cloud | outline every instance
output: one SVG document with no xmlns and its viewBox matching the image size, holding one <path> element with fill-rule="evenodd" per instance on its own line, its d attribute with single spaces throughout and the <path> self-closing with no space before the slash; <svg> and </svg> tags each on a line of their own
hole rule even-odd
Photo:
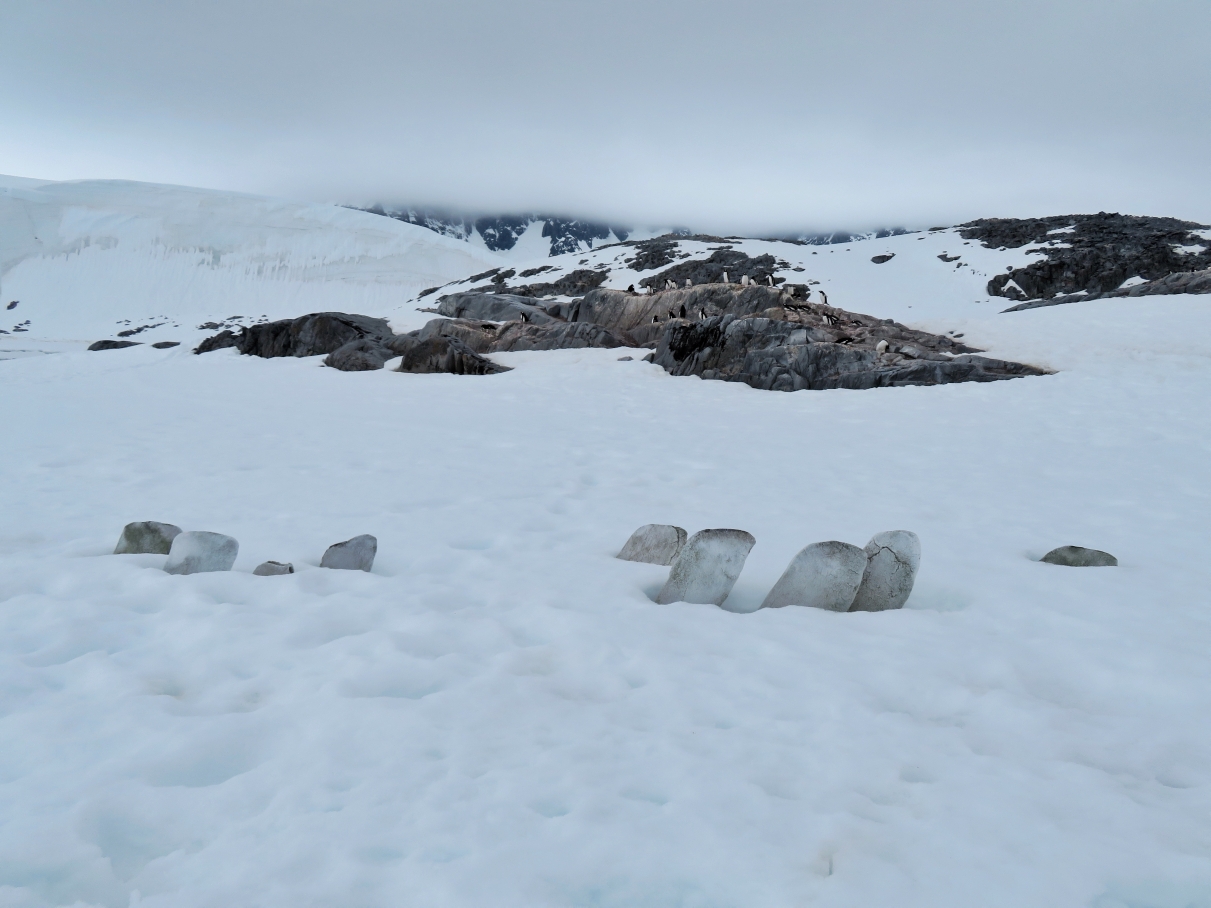
<svg viewBox="0 0 1211 908">
<path fill-rule="evenodd" d="M 1211 219 L 1211 181 L 1204 161 L 1211 134 L 1211 98 L 1193 66 L 1211 37 L 1211 6 L 1203 2 L 1049 0 L 994 4 L 933 0 L 720 3 L 713 0 L 521 0 L 517 2 L 229 2 L 9 2 L 0 11 L 0 122 L 0 171 L 51 178 L 111 177 L 182 183 L 341 202 L 413 202 L 492 210 L 543 209 L 711 229 L 777 230 L 952 222 L 970 217 L 1117 210 Z"/>
</svg>

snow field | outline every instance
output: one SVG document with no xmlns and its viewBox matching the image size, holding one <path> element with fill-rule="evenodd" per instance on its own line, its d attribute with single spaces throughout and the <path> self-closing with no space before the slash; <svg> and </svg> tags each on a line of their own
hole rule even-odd
<svg viewBox="0 0 1211 908">
<path fill-rule="evenodd" d="M 1199 297 L 1148 300 L 1148 323 L 1181 326 L 1170 332 L 1141 329 L 1138 300 L 961 317 L 971 343 L 1065 370 L 1053 376 L 979 385 L 783 394 L 677 377 L 611 350 L 503 354 L 515 371 L 492 377 L 335 372 L 308 360 L 271 360 L 137 348 L 0 362 L 0 697 L 0 905 L 798 906 L 1173 906 L 1211 904 L 1211 711 L 1206 543 L 1211 313 Z M 649 522 L 748 529 L 758 539 L 728 607 L 755 608 L 802 545 L 833 538 L 861 545 L 877 530 L 909 528 L 922 537 L 922 572 L 906 610 L 871 615 L 652 603 L 668 569 L 612 558 L 634 528 Z M 242 543 L 234 573 L 174 577 L 159 571 L 164 556 L 109 556 L 124 522 L 147 518 L 230 534 Z M 380 539 L 373 574 L 318 569 L 325 546 L 365 531 Z M 1119 569 L 1063 569 L 1031 560 L 1065 542 L 1105 549 L 1120 557 Z M 269 558 L 295 563 L 294 576 L 254 578 L 251 568 Z"/>
<path fill-rule="evenodd" d="M 330 205 L 306 205 L 231 193 L 115 181 L 84 181 L 0 188 L 0 303 L 19 302 L 15 310 L 0 309 L 6 332 L 29 319 L 28 329 L 5 338 L 6 345 L 33 340 L 92 341 L 147 324 L 164 324 L 137 337 L 141 341 L 177 340 L 191 345 L 214 331 L 197 328 L 202 323 L 240 316 L 246 321 L 282 318 L 323 310 L 386 314 L 429 287 L 501 264 L 497 256 L 413 225 Z M 422 325 L 409 305 L 402 327 L 408 329 Z"/>
</svg>

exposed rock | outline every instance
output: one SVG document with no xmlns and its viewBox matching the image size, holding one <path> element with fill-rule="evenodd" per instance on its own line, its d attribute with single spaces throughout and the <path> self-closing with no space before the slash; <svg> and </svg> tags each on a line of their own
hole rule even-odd
<svg viewBox="0 0 1211 908">
<path fill-rule="evenodd" d="M 194 352 L 202 353 L 228 346 L 235 346 L 244 354 L 269 358 L 286 356 L 303 357 L 332 353 L 350 342 L 364 338 L 377 338 L 385 343 L 394 336 L 386 320 L 353 314 L 326 312 L 249 326 L 233 337 L 224 337 L 230 332 L 223 332 L 203 342 Z"/>
<path fill-rule="evenodd" d="M 667 235 L 656 238 L 635 242 L 636 255 L 625 263 L 635 271 L 642 271 L 660 268 L 673 263 L 676 257 L 679 248 L 678 244 L 682 237 L 673 235 Z"/>
<path fill-rule="evenodd" d="M 182 532 L 180 528 L 174 525 L 152 521 L 131 522 L 125 526 L 113 554 L 168 554 L 174 538 Z"/>
<path fill-rule="evenodd" d="M 194 354 L 201 354 L 211 352 L 215 350 L 235 347 L 239 348 L 240 338 L 236 333 L 228 329 L 205 339 L 193 350 Z"/>
<path fill-rule="evenodd" d="M 577 269 L 551 282 L 538 283 L 502 288 L 515 295 L 535 298 L 555 296 L 580 296 L 600 286 L 608 278 L 608 271 L 591 269 Z"/>
<path fill-rule="evenodd" d="M 437 335 L 422 340 L 412 335 L 404 335 L 395 338 L 391 344 L 391 349 L 394 354 L 402 357 L 402 362 L 396 371 L 415 374 L 444 373 L 463 375 L 488 375 L 510 371 L 508 367 L 500 365 L 476 353 L 456 337 Z"/>
<path fill-rule="evenodd" d="M 682 288 L 688 279 L 692 285 L 720 283 L 725 271 L 734 282 L 746 278 L 756 283 L 765 285 L 776 271 L 790 268 L 788 263 L 774 258 L 770 253 L 753 258 L 728 246 L 715 250 L 707 259 L 692 259 L 681 262 L 655 275 L 640 279 L 640 285 L 647 288 L 663 288 L 667 280 Z M 773 278 L 775 284 L 782 283 L 782 278 Z"/>
<path fill-rule="evenodd" d="M 975 355 L 978 351 L 948 337 L 916 331 L 893 322 L 815 304 L 773 307 L 755 316 L 737 317 L 731 314 L 698 320 L 672 323 L 661 333 L 653 361 L 675 375 L 698 375 L 707 379 L 742 381 L 763 391 L 840 388 L 859 389 L 908 385 L 927 385 L 966 381 L 989 381 L 1047 373 L 1035 367 Z M 749 287 L 737 295 L 778 292 L 769 288 Z M 880 341 L 889 342 L 880 350 Z"/>
<path fill-rule="evenodd" d="M 327 549 L 321 560 L 321 567 L 335 569 L 371 571 L 377 550 L 377 539 L 373 535 L 365 534 L 331 546 Z"/>
<path fill-rule="evenodd" d="M 554 320 L 543 308 L 534 305 L 526 297 L 505 293 L 469 292 L 446 295 L 438 301 L 437 312 L 451 318 L 496 321 L 524 320 L 536 324 L 546 323 Z"/>
<path fill-rule="evenodd" d="M 87 348 L 90 351 L 101 351 L 119 349 L 125 348 L 137 345 L 141 345 L 141 342 L 125 340 L 110 340 L 106 339 L 95 342 Z"/>
<path fill-rule="evenodd" d="M 731 591 L 743 568 L 745 561 L 756 539 L 748 532 L 732 529 L 707 529 L 694 534 L 685 544 L 672 564 L 669 577 L 656 599 L 657 603 L 683 602 L 722 605 Z"/>
<path fill-rule="evenodd" d="M 838 540 L 810 544 L 796 555 L 764 601 L 762 607 L 771 608 L 799 605 L 841 612 L 847 611 L 853 603 L 868 564 L 867 552 L 858 547 Z"/>
<path fill-rule="evenodd" d="M 491 352 L 501 352 L 531 350 L 546 350 L 593 347 L 600 348 L 633 347 L 639 345 L 624 332 L 613 332 L 599 325 L 584 323 L 553 323 L 539 325 L 511 322 L 503 326 L 489 348 Z"/>
<path fill-rule="evenodd" d="M 1117 559 L 1112 555 L 1103 551 L 1076 546 L 1062 546 L 1052 550 L 1042 557 L 1041 562 L 1057 565 L 1078 567 L 1099 566 L 1118 566 Z"/>
<path fill-rule="evenodd" d="M 180 345 L 180 342 L 170 341 L 161 341 L 152 344 L 151 346 L 156 349 L 169 349 Z"/>
<path fill-rule="evenodd" d="M 882 264 L 887 262 L 894 258 L 896 254 L 892 253 L 890 254 L 884 254 L 873 256 L 870 260 L 876 264 Z"/>
<path fill-rule="evenodd" d="M 1093 299 L 1126 298 L 1176 294 L 1202 294 L 1211 293 L 1211 268 L 1199 271 L 1175 273 L 1158 279 L 1096 295 L 1081 294 L 1057 296 L 1049 299 L 1030 300 L 1008 308 L 1002 311 L 1008 312 L 1087 301 Z"/>
<path fill-rule="evenodd" d="M 263 563 L 253 570 L 253 574 L 259 576 L 275 576 L 295 573 L 292 564 L 288 563 L 282 563 L 270 560 Z"/>
<path fill-rule="evenodd" d="M 901 608 L 910 596 L 920 562 L 921 551 L 919 538 L 912 532 L 899 530 L 877 533 L 864 547 L 868 560 L 861 583 L 849 611 L 876 611 Z"/>
<path fill-rule="evenodd" d="M 670 325 L 687 323 L 729 312 L 738 315 L 749 315 L 793 301 L 786 291 L 770 287 L 715 283 L 702 284 L 649 294 L 635 294 L 616 290 L 600 289 L 590 292 L 569 312 L 569 321 L 593 323 L 630 336 L 640 345 L 653 344 L 665 334 Z"/>
<path fill-rule="evenodd" d="M 669 525 L 645 525 L 634 532 L 617 556 L 617 559 L 662 565 L 671 565 L 686 543 L 687 533 L 683 528 Z"/>
<path fill-rule="evenodd" d="M 444 336 L 457 338 L 476 353 L 482 354 L 488 351 L 496 337 L 501 326 L 491 321 L 479 321 L 468 319 L 439 318 L 430 320 L 421 330 L 412 333 L 418 340 L 426 340 L 432 337 Z"/>
<path fill-rule="evenodd" d="M 164 571 L 171 574 L 188 574 L 231 570 L 238 554 L 239 544 L 234 538 L 217 533 L 201 531 L 190 531 L 177 534 L 173 540 Z"/>
<path fill-rule="evenodd" d="M 328 355 L 323 362 L 326 366 L 343 371 L 371 371 L 383 368 L 384 364 L 395 355 L 378 337 L 364 337 L 347 343 Z"/>
<path fill-rule="evenodd" d="M 989 294 L 1017 300 L 1054 300 L 1067 303 L 1109 296 L 1150 295 L 1146 293 L 1129 293 L 1140 288 L 1121 288 L 1126 279 L 1138 276 L 1151 283 L 1175 274 L 1203 271 L 1211 268 L 1211 242 L 1197 234 L 1204 226 L 1171 218 L 1141 217 L 1103 213 L 1092 215 L 1078 215 L 1031 219 L 985 219 L 961 225 L 960 234 L 966 239 L 978 239 L 989 248 L 1019 248 L 1028 244 L 1042 244 L 1038 252 L 1041 260 L 993 277 L 987 287 Z M 1153 289 L 1151 293 L 1211 293 L 1211 280 L 1172 283 L 1167 289 Z"/>
</svg>

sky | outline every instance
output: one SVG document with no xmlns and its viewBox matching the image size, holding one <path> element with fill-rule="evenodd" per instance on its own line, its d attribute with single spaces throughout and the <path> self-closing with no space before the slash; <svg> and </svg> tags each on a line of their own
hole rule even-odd
<svg viewBox="0 0 1211 908">
<path fill-rule="evenodd" d="M 114 178 L 181 184 L 337 203 L 442 206 L 479 212 L 538 211 L 723 232 L 923 227 L 991 216 L 1033 216 L 1101 211 L 1178 216 L 1211 224 L 1211 80 L 1207 75 L 1211 4 L 1205 0 L 744 0 L 481 0 L 290 2 L 279 0 L 5 0 L 0 5 L 0 173 L 48 179 Z"/>
</svg>

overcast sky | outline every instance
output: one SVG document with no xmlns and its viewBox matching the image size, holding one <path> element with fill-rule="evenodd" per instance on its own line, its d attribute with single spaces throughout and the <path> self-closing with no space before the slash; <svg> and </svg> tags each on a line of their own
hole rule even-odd
<svg viewBox="0 0 1211 908">
<path fill-rule="evenodd" d="M 926 226 L 984 216 L 1022 216 L 1105 210 L 1180 216 L 1211 223 L 1211 0 L 799 0 L 480 0 L 293 2 L 282 0 L 95 0 L 3 0 L 0 4 L 0 173 L 53 179 L 120 178 L 194 185 L 324 201 L 442 204 L 486 211 L 538 209 L 708 230 L 833 229 L 887 225 Z"/>
</svg>

